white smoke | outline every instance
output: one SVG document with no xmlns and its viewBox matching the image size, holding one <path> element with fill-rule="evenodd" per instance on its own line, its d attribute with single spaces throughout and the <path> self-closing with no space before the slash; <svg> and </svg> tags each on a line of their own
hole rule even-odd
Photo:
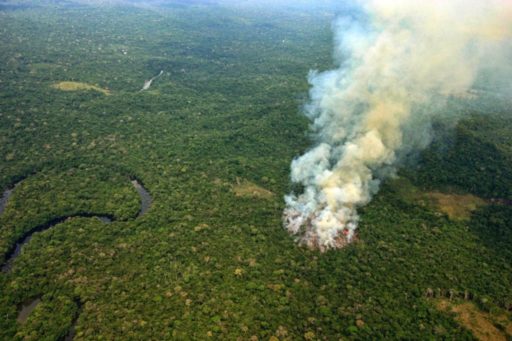
<svg viewBox="0 0 512 341">
<path fill-rule="evenodd" d="M 502 51 L 512 36 L 512 0 L 434 0 L 422 1 L 400 0 L 371 0 L 360 3 L 364 14 L 359 20 L 343 18 L 335 23 L 335 54 L 340 68 L 322 73 L 312 72 L 308 78 L 311 85 L 310 102 L 304 113 L 312 120 L 312 128 L 317 139 L 316 146 L 291 163 L 291 182 L 301 184 L 305 190 L 299 195 L 291 194 L 285 197 L 287 207 L 284 213 L 284 226 L 308 246 L 322 250 L 343 246 L 353 240 L 358 222 L 357 209 L 368 203 L 378 190 L 380 181 L 394 172 L 399 159 L 407 152 L 424 148 L 430 142 L 428 130 L 432 116 L 440 115 L 439 104 L 443 98 L 465 94 L 473 85 L 480 69 L 496 61 L 503 64 Z"/>
</svg>

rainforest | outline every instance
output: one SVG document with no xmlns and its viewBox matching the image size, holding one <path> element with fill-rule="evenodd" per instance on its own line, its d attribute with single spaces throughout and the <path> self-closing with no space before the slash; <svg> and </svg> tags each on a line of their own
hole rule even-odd
<svg viewBox="0 0 512 341">
<path fill-rule="evenodd" d="M 293 167 L 334 166 L 344 151 L 310 163 L 299 163 L 325 143 L 343 146 L 355 133 L 336 141 L 329 132 L 337 123 L 324 123 L 320 130 L 306 113 L 317 98 L 311 89 L 326 89 L 325 74 L 346 67 L 344 50 L 336 47 L 347 21 L 369 21 L 361 9 L 345 1 L 131 1 L 45 1 L 8 0 L 0 2 L 0 317 L 0 340 L 312 340 L 425 339 L 506 340 L 512 339 L 512 88 L 506 71 L 484 68 L 461 90 L 460 83 L 448 90 L 430 87 L 414 89 L 435 92 L 436 104 L 425 106 L 425 100 L 410 101 L 423 106 L 408 116 L 423 122 L 421 131 L 409 121 L 403 124 L 403 142 L 422 138 L 421 148 L 396 148 L 396 158 L 377 164 L 363 163 L 378 181 L 378 190 L 368 190 L 368 199 L 342 203 L 358 216 L 348 242 L 304 241 L 302 226 L 291 234 L 282 213 L 305 208 L 309 187 L 318 193 L 315 209 L 326 209 L 319 185 L 297 175 Z M 364 78 L 364 89 L 391 89 Z M 457 58 L 444 72 L 463 67 Z M 435 80 L 444 85 L 456 78 L 443 76 Z M 357 101 L 354 118 L 368 102 Z M 413 115 L 432 111 L 427 122 Z M 466 32 L 474 48 L 477 32 Z M 493 64 L 505 64 L 493 53 Z M 403 98 L 394 92 L 381 97 Z M 503 13 L 512 13 L 503 1 Z M 510 61 L 511 48 L 502 59 Z M 486 31 L 482 39 L 496 36 Z M 325 110 L 321 100 L 315 110 Z M 403 91 L 413 91 L 407 82 Z M 335 234 L 346 225 L 336 225 Z"/>
</svg>

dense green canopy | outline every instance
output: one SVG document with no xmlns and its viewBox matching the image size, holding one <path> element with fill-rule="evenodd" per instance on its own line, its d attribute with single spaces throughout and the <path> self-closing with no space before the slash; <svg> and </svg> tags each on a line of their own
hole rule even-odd
<svg viewBox="0 0 512 341">
<path fill-rule="evenodd" d="M 77 217 L 32 236 L 9 272 L 0 274 L 0 339 L 56 340 L 67 335 L 76 318 L 75 340 L 251 339 L 384 339 L 473 338 L 472 334 L 446 313 L 437 310 L 427 293 L 461 298 L 467 291 L 483 311 L 503 311 L 512 305 L 512 209 L 505 200 L 479 208 L 469 220 L 455 221 L 404 192 L 439 191 L 476 194 L 484 199 L 512 199 L 512 120 L 500 104 L 490 99 L 484 106 L 462 108 L 455 100 L 447 110 L 461 110 L 465 117 L 454 129 L 438 126 L 439 136 L 433 146 L 400 172 L 403 181 L 391 180 L 362 212 L 358 241 L 341 250 L 320 253 L 299 247 L 282 227 L 283 196 L 290 191 L 289 163 L 309 146 L 308 123 L 299 113 L 308 89 L 307 70 L 331 68 L 331 13 L 253 11 L 209 6 L 170 6 L 158 11 L 140 8 L 70 6 L 24 8 L 0 12 L 0 189 L 6 189 L 19 182 L 0 217 L 0 260 L 25 232 L 56 217 L 86 212 L 117 218 L 109 225 L 93 217 Z M 141 200 L 128 179 L 138 177 L 154 198 L 146 215 L 136 218 Z M 21 304 L 40 296 L 41 300 L 25 323 L 15 322 Z M 110 90 L 105 92 L 79 87 L 55 86 L 61 82 L 79 82 Z M 242 182 L 265 191 L 263 196 L 235 190 Z M 139 92 L 144 82 L 162 71 L 147 91 Z"/>
</svg>

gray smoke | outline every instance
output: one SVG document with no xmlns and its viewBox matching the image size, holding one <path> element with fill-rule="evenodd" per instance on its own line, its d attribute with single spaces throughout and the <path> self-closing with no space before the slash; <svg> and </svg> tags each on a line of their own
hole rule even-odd
<svg viewBox="0 0 512 341">
<path fill-rule="evenodd" d="M 321 250 L 343 246 L 353 240 L 358 224 L 357 208 L 367 204 L 378 190 L 381 180 L 393 174 L 402 155 L 408 152 L 425 148 L 430 141 L 429 126 L 433 115 L 448 115 L 438 108 L 446 98 L 455 96 L 462 98 L 468 95 L 481 69 L 493 61 L 495 69 L 510 63 L 503 57 L 505 45 L 510 42 L 512 34 L 512 2 L 503 0 L 437 0 L 421 1 L 399 0 L 369 0 L 360 3 L 364 15 L 359 20 L 343 18 L 335 23 L 335 54 L 340 68 L 322 73 L 311 72 L 308 79 L 311 85 L 310 102 L 304 113 L 311 119 L 317 142 L 314 147 L 291 163 L 291 180 L 305 187 L 301 195 L 291 194 L 285 197 L 287 207 L 284 212 L 284 223 L 289 232 L 298 236 L 301 242 Z"/>
</svg>

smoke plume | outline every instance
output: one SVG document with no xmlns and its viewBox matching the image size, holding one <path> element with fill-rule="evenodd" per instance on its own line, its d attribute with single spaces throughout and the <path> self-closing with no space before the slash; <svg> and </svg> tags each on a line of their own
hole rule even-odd
<svg viewBox="0 0 512 341">
<path fill-rule="evenodd" d="M 429 127 L 433 117 L 449 115 L 440 108 L 444 98 L 464 95 L 473 87 L 480 71 L 493 63 L 506 63 L 503 57 L 504 48 L 510 41 L 512 34 L 512 0 L 434 0 L 422 1 L 400 0 L 370 0 L 359 3 L 363 11 L 354 18 L 341 18 L 334 24 L 335 36 L 335 55 L 339 68 L 321 73 L 311 72 L 308 79 L 311 85 L 309 104 L 305 108 L 305 113 L 311 120 L 316 143 L 313 148 L 291 163 L 291 181 L 303 186 L 301 195 L 291 194 L 285 197 L 287 207 L 284 213 L 284 223 L 286 228 L 308 246 L 322 250 L 344 246 L 355 238 L 359 218 L 356 210 L 369 202 L 378 189 L 381 181 L 394 173 L 399 162 L 409 153 L 426 147 L 430 141 Z"/>
</svg>

